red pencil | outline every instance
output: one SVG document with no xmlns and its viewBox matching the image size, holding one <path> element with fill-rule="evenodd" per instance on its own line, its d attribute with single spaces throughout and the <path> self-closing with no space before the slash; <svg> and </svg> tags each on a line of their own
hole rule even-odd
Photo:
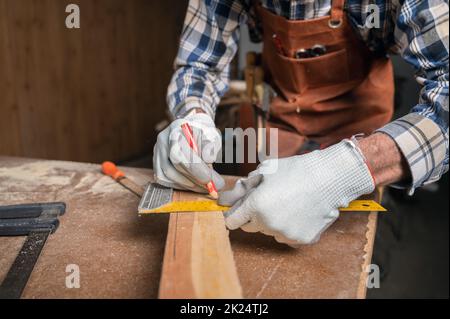
<svg viewBox="0 0 450 319">
<path fill-rule="evenodd" d="M 196 154 L 199 154 L 198 146 L 197 145 L 194 138 L 192 129 L 188 123 L 185 123 L 181 125 L 181 127 L 189 145 Z M 213 181 L 211 179 L 206 185 L 206 187 L 209 193 L 212 198 L 217 199 L 218 197 L 218 192 L 216 187 Z"/>
</svg>

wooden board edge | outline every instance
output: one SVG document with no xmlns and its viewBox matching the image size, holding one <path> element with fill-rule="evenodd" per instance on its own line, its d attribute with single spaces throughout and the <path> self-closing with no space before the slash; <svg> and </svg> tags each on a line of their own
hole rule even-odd
<svg viewBox="0 0 450 319">
<path fill-rule="evenodd" d="M 224 221 L 222 211 L 214 214 L 190 213 L 172 213 L 170 217 L 159 290 L 159 299 L 175 299 L 198 298 L 204 299 L 213 298 L 242 298 L 242 290 L 236 268 L 227 230 Z"/>
<path fill-rule="evenodd" d="M 366 299 L 367 294 L 367 290 L 368 268 L 372 261 L 373 251 L 376 234 L 378 216 L 378 212 L 371 212 L 368 217 L 367 229 L 366 234 L 366 243 L 364 247 L 364 252 L 362 268 L 357 290 L 357 299 Z M 374 200 L 381 204 L 383 196 L 384 187 L 377 187 Z"/>
</svg>

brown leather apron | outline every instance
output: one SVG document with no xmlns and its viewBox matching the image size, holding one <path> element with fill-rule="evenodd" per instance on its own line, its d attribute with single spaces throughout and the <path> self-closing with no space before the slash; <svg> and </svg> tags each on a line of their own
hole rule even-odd
<svg viewBox="0 0 450 319">
<path fill-rule="evenodd" d="M 386 57 L 377 57 L 371 53 L 352 28 L 344 11 L 344 0 L 333 0 L 330 16 L 306 20 L 290 20 L 274 14 L 257 3 L 256 11 L 263 28 L 263 48 L 262 57 L 265 79 L 277 92 L 277 96 L 272 100 L 266 126 L 278 128 L 279 157 L 285 157 L 297 154 L 305 141 L 312 141 L 325 146 L 333 144 L 358 133 L 369 134 L 390 121 L 393 113 L 394 92 L 393 71 L 391 61 Z M 293 57 L 299 48 L 310 48 L 317 44 L 325 46 L 327 50 L 326 54 L 316 57 L 297 59 Z M 279 40 L 274 42 L 274 33 Z"/>
</svg>

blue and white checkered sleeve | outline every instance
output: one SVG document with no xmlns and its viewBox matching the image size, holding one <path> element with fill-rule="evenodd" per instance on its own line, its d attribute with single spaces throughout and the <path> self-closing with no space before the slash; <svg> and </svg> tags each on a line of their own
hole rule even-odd
<svg viewBox="0 0 450 319">
<path fill-rule="evenodd" d="M 170 112 L 174 116 L 185 113 L 191 109 L 200 107 L 213 117 L 217 106 L 221 98 L 228 88 L 229 74 L 229 66 L 237 50 L 239 37 L 239 25 L 245 22 L 247 16 L 241 1 L 225 0 L 190 0 L 188 7 L 178 53 L 175 62 L 175 71 L 168 89 L 167 100 Z"/>
<path fill-rule="evenodd" d="M 389 135 L 394 139 L 408 162 L 411 171 L 412 185 L 396 185 L 409 188 L 410 195 L 418 187 L 437 181 L 449 168 L 449 98 L 448 76 L 449 36 L 449 14 L 448 3 L 440 0 L 430 0 L 424 1 L 406 0 L 399 8 L 395 35 L 398 48 L 404 59 L 413 65 L 416 70 L 416 79 L 423 87 L 420 95 L 418 104 L 412 108 L 411 113 L 388 124 L 379 131 Z"/>
</svg>

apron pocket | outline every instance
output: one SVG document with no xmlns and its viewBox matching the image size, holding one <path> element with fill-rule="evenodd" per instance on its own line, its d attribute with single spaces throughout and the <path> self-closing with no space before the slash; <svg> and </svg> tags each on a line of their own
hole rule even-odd
<svg viewBox="0 0 450 319">
<path fill-rule="evenodd" d="M 300 64 L 298 59 L 290 58 L 280 54 L 277 52 L 273 52 L 273 58 L 269 66 L 272 76 L 272 78 L 278 88 L 280 88 L 283 94 L 288 101 L 291 96 L 296 96 L 304 92 L 306 88 L 305 77 L 305 72 L 304 67 L 301 62 Z"/>
<path fill-rule="evenodd" d="M 344 83 L 350 80 L 349 75 L 347 53 L 345 49 L 341 49 L 341 50 L 333 52 L 317 57 L 303 59 L 299 59 L 298 63 L 302 64 L 305 74 L 305 80 L 308 88 L 324 87 L 326 86 Z"/>
</svg>

